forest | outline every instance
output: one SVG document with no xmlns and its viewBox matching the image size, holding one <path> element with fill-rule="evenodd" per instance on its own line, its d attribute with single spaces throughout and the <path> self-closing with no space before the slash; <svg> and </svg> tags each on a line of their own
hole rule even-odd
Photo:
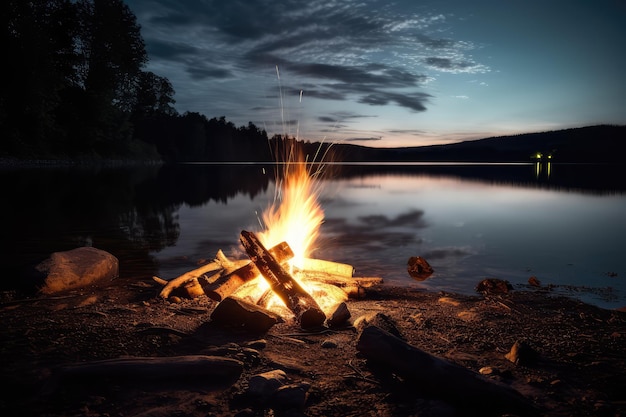
<svg viewBox="0 0 626 417">
<path fill-rule="evenodd" d="M 0 158 L 98 161 L 103 160 L 219 161 L 268 160 L 273 159 L 267 134 L 251 123 L 238 127 L 223 117 L 210 119 L 198 113 L 179 114 L 175 109 L 174 90 L 169 80 L 144 69 L 149 59 L 136 17 L 122 0 L 6 0 L 0 6 L 4 29 L 1 42 L 7 58 L 3 65 L 6 83 L 0 91 Z"/>
</svg>

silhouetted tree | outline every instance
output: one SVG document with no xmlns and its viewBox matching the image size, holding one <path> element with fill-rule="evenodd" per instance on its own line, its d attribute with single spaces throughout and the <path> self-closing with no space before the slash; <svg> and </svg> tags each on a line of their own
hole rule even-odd
<svg viewBox="0 0 626 417">
<path fill-rule="evenodd" d="M 0 14 L 2 21 L 2 33 L 0 40 L 5 58 L 2 65 L 3 69 L 4 82 L 0 92 L 0 153 L 15 155 L 36 153 L 45 154 L 56 149 L 52 140 L 64 137 L 64 133 L 56 123 L 56 110 L 63 98 L 62 91 L 75 83 L 74 70 L 77 60 L 74 48 L 74 42 L 77 29 L 74 6 L 67 0 L 4 0 L 0 6 Z"/>
<path fill-rule="evenodd" d="M 167 79 L 142 70 L 148 58 L 135 16 L 121 0 L 7 0 L 0 4 L 0 17 L 3 28 L 0 40 L 7 58 L 3 63 L 5 82 L 0 92 L 0 155 L 29 157 L 52 156 L 119 156 L 149 154 L 150 150 L 133 138 L 133 121 L 154 114 L 173 115 L 173 88 Z"/>
<path fill-rule="evenodd" d="M 79 83 L 84 89 L 86 98 L 81 109 L 84 130 L 82 134 L 84 149 L 94 149 L 104 153 L 120 148 L 119 142 L 129 141 L 132 137 L 132 129 L 129 123 L 129 113 L 124 112 L 128 99 L 136 90 L 135 86 L 140 84 L 141 70 L 148 59 L 143 40 L 135 16 L 121 0 L 78 0 L 76 4 L 80 29 L 77 41 L 77 50 L 81 58 L 81 64 L 78 69 Z"/>
</svg>

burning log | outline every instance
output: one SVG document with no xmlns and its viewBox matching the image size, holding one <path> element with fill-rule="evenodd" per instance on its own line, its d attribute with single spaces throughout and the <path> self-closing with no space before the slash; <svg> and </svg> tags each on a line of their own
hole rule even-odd
<svg viewBox="0 0 626 417">
<path fill-rule="evenodd" d="M 166 299 L 177 293 L 183 296 L 194 298 L 205 294 L 215 301 L 220 301 L 242 285 L 260 275 L 255 265 L 248 260 L 230 261 L 220 249 L 214 261 L 188 272 L 168 281 L 155 276 L 153 280 L 164 286 L 161 290 L 159 295 Z M 293 258 L 293 253 L 286 242 L 282 242 L 268 250 L 281 262 Z"/>
<path fill-rule="evenodd" d="M 377 277 L 349 277 L 322 272 L 316 271 L 302 271 L 299 276 L 301 276 L 304 281 L 317 282 L 333 285 L 342 289 L 349 297 L 358 299 L 364 297 L 367 289 L 383 283 L 383 278 Z M 324 261 L 328 263 L 333 263 L 328 261 Z"/>
<path fill-rule="evenodd" d="M 344 277 L 352 277 L 354 273 L 354 268 L 352 265 L 319 259 L 305 258 L 304 257 L 300 270 L 305 273 L 311 271 L 318 273 L 327 273 L 335 276 Z"/>
<path fill-rule="evenodd" d="M 263 245 L 258 239 L 255 234 L 244 230 L 241 233 L 240 238 L 241 242 L 250 258 L 268 282 L 271 288 L 295 316 L 301 327 L 306 328 L 321 326 L 327 318 L 316 302 L 284 268 L 276 260 Z"/>
<path fill-rule="evenodd" d="M 259 276 L 261 273 L 254 263 L 247 261 L 246 264 L 232 271 L 224 271 L 210 278 L 199 277 L 199 282 L 204 293 L 210 298 L 216 301 L 220 301 L 227 297 L 244 284 Z M 269 253 L 280 263 L 291 259 L 294 255 L 287 242 L 283 242 L 269 249 Z"/>
</svg>

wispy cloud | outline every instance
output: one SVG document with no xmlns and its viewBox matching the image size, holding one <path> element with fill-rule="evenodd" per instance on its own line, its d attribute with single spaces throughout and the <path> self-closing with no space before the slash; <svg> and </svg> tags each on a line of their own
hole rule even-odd
<svg viewBox="0 0 626 417">
<path fill-rule="evenodd" d="M 354 102 L 375 106 L 395 105 L 416 112 L 425 112 L 431 96 L 422 91 L 424 83 L 432 77 L 432 70 L 451 73 L 485 71 L 486 67 L 474 62 L 464 54 L 473 46 L 467 43 L 434 36 L 436 26 L 446 22 L 446 16 L 439 14 L 400 14 L 385 2 L 375 0 L 361 1 L 352 0 L 338 1 L 316 0 L 305 2 L 290 0 L 251 0 L 247 2 L 211 0 L 201 2 L 189 0 L 128 1 L 131 6 L 146 24 L 143 32 L 151 58 L 166 66 L 168 62 L 182 68 L 191 80 L 219 81 L 245 79 L 251 73 L 278 65 L 300 83 L 307 82 L 306 95 L 317 99 Z M 286 83 L 284 91 L 295 92 L 296 88 Z M 177 83 L 183 78 L 178 74 Z"/>
</svg>

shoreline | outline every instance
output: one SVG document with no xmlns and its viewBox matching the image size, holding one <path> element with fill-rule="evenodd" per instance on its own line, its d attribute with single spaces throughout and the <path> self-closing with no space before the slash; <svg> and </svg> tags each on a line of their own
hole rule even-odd
<svg viewBox="0 0 626 417">
<path fill-rule="evenodd" d="M 133 282 L 118 280 L 103 287 L 78 290 L 54 297 L 0 305 L 2 353 L 0 357 L 1 378 L 11 383 L 0 406 L 5 414 L 61 416 L 70 415 L 171 415 L 176 412 L 193 417 L 206 417 L 207 412 L 222 416 L 262 416 L 272 406 L 249 398 L 245 393 L 252 375 L 275 369 L 283 370 L 291 384 L 309 386 L 305 400 L 291 415 L 330 417 L 350 415 L 408 416 L 425 414 L 466 415 L 500 415 L 487 403 L 472 406 L 460 405 L 441 388 L 427 394 L 399 376 L 381 374 L 356 349 L 362 324 L 377 317 L 396 329 L 408 343 L 438 358 L 455 364 L 492 382 L 505 385 L 518 392 L 544 415 L 613 415 L 626 412 L 626 395 L 621 388 L 626 382 L 626 352 L 622 349 L 626 332 L 626 313 L 603 309 L 562 297 L 553 297 L 537 291 L 512 291 L 508 294 L 464 296 L 459 294 L 377 287 L 363 299 L 347 301 L 352 326 L 321 332 L 303 332 L 289 317 L 263 334 L 251 334 L 237 329 L 217 328 L 211 324 L 211 313 L 217 303 L 203 297 L 172 303 L 157 297 L 159 287 L 148 281 Z M 136 381 L 131 383 L 112 377 L 83 380 L 78 387 L 60 382 L 53 377 L 66 367 L 125 357 L 183 357 L 208 354 L 241 360 L 245 366 L 237 381 L 216 387 L 216 381 Z M 528 344 L 534 353 L 530 362 L 514 364 L 505 357 L 519 340 Z"/>
</svg>

